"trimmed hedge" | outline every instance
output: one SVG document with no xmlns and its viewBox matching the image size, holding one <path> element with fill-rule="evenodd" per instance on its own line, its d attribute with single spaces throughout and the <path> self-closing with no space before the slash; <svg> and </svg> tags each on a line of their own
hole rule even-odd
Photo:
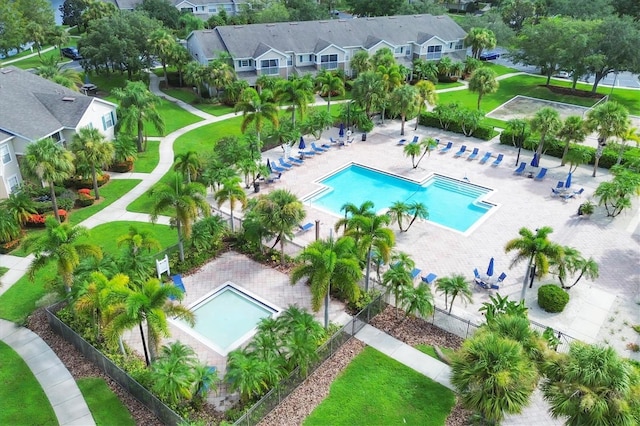
<svg viewBox="0 0 640 426">
<path fill-rule="evenodd" d="M 471 136 L 483 140 L 489 140 L 498 134 L 491 125 L 486 124 L 481 121 L 480 123 Z M 419 124 L 425 126 L 443 129 L 438 119 L 434 113 L 430 112 L 424 112 L 420 115 Z M 449 123 L 448 131 L 451 131 L 456 133 L 463 134 L 462 128 L 459 123 L 454 121 Z"/>
<path fill-rule="evenodd" d="M 85 179 L 80 177 L 75 177 L 64 181 L 65 187 L 76 189 L 93 189 L 93 182 L 92 178 Z M 110 175 L 105 173 L 97 176 L 97 181 L 98 187 L 100 187 L 107 183 L 110 179 Z"/>
<path fill-rule="evenodd" d="M 569 301 L 569 295 L 565 290 L 554 284 L 549 284 L 538 287 L 538 305 L 547 312 L 555 313 L 562 312 Z"/>
</svg>

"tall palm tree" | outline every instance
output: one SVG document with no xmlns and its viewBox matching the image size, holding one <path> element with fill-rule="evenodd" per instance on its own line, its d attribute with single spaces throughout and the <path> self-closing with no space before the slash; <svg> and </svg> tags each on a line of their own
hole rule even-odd
<svg viewBox="0 0 640 426">
<path fill-rule="evenodd" d="M 376 68 L 376 73 L 380 76 L 383 88 L 383 95 L 381 99 L 380 105 L 382 108 L 381 118 L 383 123 L 387 106 L 392 102 L 390 96 L 396 88 L 401 87 L 404 82 L 404 76 L 398 64 L 396 64 L 394 59 L 393 62 L 389 62 L 389 65 L 378 65 Z M 392 55 L 390 59 L 393 59 Z"/>
<path fill-rule="evenodd" d="M 414 316 L 418 314 L 424 318 L 434 313 L 435 306 L 433 300 L 433 295 L 429 285 L 421 282 L 416 288 L 412 286 L 405 289 L 402 299 L 402 304 L 405 311 L 405 319 L 410 316 Z"/>
<path fill-rule="evenodd" d="M 176 175 L 176 182 L 174 186 L 160 182 L 149 191 L 149 195 L 153 200 L 152 211 L 150 217 L 151 221 L 155 223 L 161 214 L 170 211 L 171 221 L 172 225 L 176 227 L 178 235 L 179 256 L 181 261 L 184 261 L 184 247 L 183 242 L 185 238 L 189 238 L 191 234 L 191 228 L 193 223 L 199 214 L 205 216 L 210 216 L 210 206 L 206 199 L 206 188 L 201 184 L 196 182 L 190 183 L 179 183 Z"/>
<path fill-rule="evenodd" d="M 409 205 L 403 201 L 395 201 L 389 208 L 387 213 L 391 219 L 391 223 L 395 222 L 398 224 L 400 232 L 404 231 L 402 224 L 404 219 L 408 219 L 409 215 L 408 213 L 409 209 Z"/>
<path fill-rule="evenodd" d="M 74 173 L 73 154 L 49 137 L 27 145 L 26 151 L 22 163 L 23 167 L 27 174 L 35 177 L 41 182 L 46 182 L 49 186 L 51 200 L 55 217 L 59 223 L 60 219 L 55 191 L 55 184 L 63 181 L 71 177 Z"/>
<path fill-rule="evenodd" d="M 214 198 L 218 204 L 218 208 L 224 203 L 228 201 L 230 205 L 231 227 L 232 232 L 235 230 L 233 213 L 238 201 L 243 209 L 247 206 L 247 197 L 245 191 L 242 187 L 241 182 L 241 177 L 235 176 L 227 179 L 222 182 L 222 187 L 214 194 Z"/>
<path fill-rule="evenodd" d="M 161 99 L 150 91 L 142 81 L 127 81 L 125 88 L 117 88 L 113 89 L 112 93 L 119 102 L 119 109 L 120 117 L 119 126 L 130 132 L 137 132 L 137 144 L 138 152 L 144 152 L 143 140 L 144 128 L 146 123 L 152 124 L 159 133 L 164 133 L 165 125 L 164 120 L 157 109 L 161 103 Z"/>
<path fill-rule="evenodd" d="M 340 210 L 344 212 L 344 218 L 337 221 L 334 228 L 337 233 L 340 227 L 344 227 L 343 232 L 346 232 L 348 223 L 350 218 L 358 215 L 363 216 L 375 216 L 374 207 L 374 203 L 369 200 L 363 202 L 360 206 L 358 206 L 352 203 L 348 202 L 341 206 Z"/>
<path fill-rule="evenodd" d="M 82 127 L 74 136 L 70 148 L 76 157 L 76 162 L 88 165 L 91 171 L 94 192 L 96 200 L 100 199 L 98 183 L 98 170 L 104 166 L 108 166 L 112 161 L 114 153 L 114 148 L 113 144 L 107 141 L 102 133 L 97 128 L 89 127 Z"/>
<path fill-rule="evenodd" d="M 9 213 L 20 226 L 24 226 L 26 222 L 32 215 L 37 213 L 34 202 L 27 194 L 24 190 L 19 192 L 12 192 L 7 199 L 3 200 L 0 205 L 5 212 Z"/>
<path fill-rule="evenodd" d="M 161 338 L 169 336 L 168 318 L 180 318 L 192 326 L 195 322 L 195 316 L 185 305 L 171 301 L 170 296 L 179 300 L 183 297 L 183 292 L 173 285 L 164 285 L 155 277 L 142 284 L 140 288 L 127 288 L 121 291 L 111 293 L 114 301 L 117 305 L 113 312 L 113 316 L 109 324 L 105 329 L 105 335 L 112 341 L 116 340 L 122 332 L 138 325 L 141 336 L 145 358 L 148 367 L 155 358 Z M 145 338 L 143 323 L 147 324 L 147 337 Z"/>
<path fill-rule="evenodd" d="M 182 402 L 194 398 L 193 377 L 192 369 L 198 364 L 197 357 L 194 350 L 190 347 L 179 342 L 174 342 L 161 348 L 160 355 L 152 367 L 150 377 L 152 383 L 152 390 L 163 399 L 172 404 L 177 405 Z"/>
<path fill-rule="evenodd" d="M 559 259 L 553 261 L 551 266 L 553 266 L 563 289 L 569 289 L 575 286 L 583 276 L 585 276 L 590 279 L 596 279 L 599 275 L 599 269 L 598 265 L 593 258 L 585 259 L 577 249 L 566 246 L 563 249 L 563 256 Z M 579 272 L 579 275 L 572 285 L 567 285 L 567 280 L 570 275 L 574 275 Z"/>
<path fill-rule="evenodd" d="M 472 302 L 472 291 L 464 276 L 459 274 L 455 274 L 449 277 L 443 277 L 436 282 L 436 290 L 445 294 L 445 310 L 448 306 L 448 313 L 451 314 L 453 304 L 456 297 L 460 296 L 464 303 Z M 451 302 L 449 305 L 447 300 L 449 295 L 451 295 Z"/>
<path fill-rule="evenodd" d="M 327 106 L 327 110 L 330 111 L 330 107 L 331 97 L 334 92 L 339 96 L 344 95 L 345 91 L 344 81 L 336 73 L 326 70 L 321 71 L 316 78 L 316 84 L 321 94 L 327 94 L 328 99 Z"/>
<path fill-rule="evenodd" d="M 417 201 L 412 201 L 408 206 L 408 213 L 411 217 L 411 220 L 405 230 L 406 233 L 419 217 L 422 220 L 427 220 L 429 217 L 429 213 L 427 208 L 425 204 L 421 202 Z"/>
<path fill-rule="evenodd" d="M 521 300 L 524 300 L 526 291 L 527 283 L 531 280 L 530 288 L 532 286 L 534 273 L 540 278 L 546 275 L 549 271 L 549 265 L 551 258 L 555 261 L 559 259 L 563 254 L 563 247 L 549 240 L 548 237 L 554 230 L 550 227 L 546 226 L 535 230 L 535 233 L 527 228 L 523 227 L 519 230 L 520 237 L 508 241 L 505 247 L 505 253 L 516 250 L 516 256 L 512 262 L 512 266 L 524 260 L 528 261 L 526 272 L 524 276 L 521 294 Z"/>
<path fill-rule="evenodd" d="M 224 380 L 231 384 L 230 387 L 232 391 L 239 391 L 242 402 L 246 402 L 252 397 L 257 396 L 262 392 L 268 389 L 268 379 L 266 374 L 270 367 L 265 361 L 255 356 L 246 348 L 242 348 L 233 351 L 228 354 L 227 361 L 227 368 Z"/>
<path fill-rule="evenodd" d="M 438 79 L 438 69 L 436 63 L 432 61 L 427 61 L 423 59 L 416 58 L 413 62 L 413 73 L 415 74 L 416 78 L 422 81 L 429 81 L 433 84 L 437 83 Z"/>
<path fill-rule="evenodd" d="M 187 178 L 187 182 L 191 183 L 193 179 L 197 179 L 200 173 L 203 166 L 198 154 L 196 151 L 188 151 L 188 152 L 176 154 L 174 158 L 174 165 L 173 170 L 181 173 Z"/>
<path fill-rule="evenodd" d="M 401 306 L 403 301 L 403 295 L 407 288 L 413 287 L 413 280 L 411 272 L 413 265 L 400 261 L 393 264 L 382 276 L 382 285 L 388 288 L 393 292 L 396 306 L 396 320 L 398 315 L 398 310 Z"/>
<path fill-rule="evenodd" d="M 569 354 L 554 354 L 545 367 L 545 380 L 542 385 L 542 392 L 545 399 L 550 405 L 550 412 L 554 418 L 562 418 L 566 425 L 575 426 L 618 425 L 633 425 L 638 423 L 637 414 L 640 410 L 640 401 L 638 397 L 640 376 L 631 364 L 618 356 L 613 348 L 591 345 L 576 341 L 571 344 Z"/>
<path fill-rule="evenodd" d="M 121 271 L 129 276 L 133 284 L 138 285 L 143 282 L 152 277 L 152 272 L 154 268 L 154 259 L 151 253 L 153 250 L 158 251 L 161 247 L 160 241 L 156 239 L 150 231 L 144 230 L 140 231 L 136 226 L 130 226 L 128 233 L 120 236 L 116 239 L 118 247 L 124 247 L 122 256 L 119 257 L 118 265 Z"/>
<path fill-rule="evenodd" d="M 556 109 L 549 107 L 544 107 L 537 111 L 534 116 L 530 121 L 531 129 L 535 132 L 539 133 L 540 137 L 539 143 L 536 151 L 539 162 L 543 151 L 544 145 L 547 139 L 555 137 L 562 127 L 562 122 L 558 112 Z"/>
<path fill-rule="evenodd" d="M 366 265 L 365 282 L 365 291 L 369 290 L 369 279 L 372 253 L 375 248 L 383 259 L 388 262 L 392 249 L 395 244 L 395 236 L 392 230 L 386 227 L 390 222 L 390 217 L 387 215 L 363 216 L 358 215 L 351 218 L 351 221 L 345 234 L 351 236 L 356 240 L 360 253 L 362 259 L 364 259 Z"/>
<path fill-rule="evenodd" d="M 629 125 L 628 114 L 628 110 L 620 104 L 614 101 L 609 101 L 595 107 L 587 112 L 586 128 L 590 131 L 595 131 L 598 135 L 598 147 L 596 151 L 596 157 L 592 176 L 595 177 L 600 158 L 603 150 L 611 137 L 623 137 L 626 133 Z"/>
<path fill-rule="evenodd" d="M 414 85 L 418 93 L 418 108 L 416 121 L 414 131 L 417 130 L 420 118 L 421 113 L 425 103 L 431 105 L 435 105 L 437 101 L 437 97 L 436 88 L 434 84 L 430 81 L 422 80 Z"/>
<path fill-rule="evenodd" d="M 35 257 L 29 266 L 27 273 L 32 281 L 35 277 L 35 273 L 52 261 L 56 263 L 58 275 L 62 280 L 67 291 L 70 292 L 73 281 L 73 273 L 83 257 L 89 257 L 102 258 L 102 250 L 98 246 L 88 243 L 79 243 L 78 240 L 88 235 L 87 229 L 79 226 L 72 226 L 66 223 L 61 224 L 49 216 L 45 222 L 45 232 L 26 239 L 24 247 L 32 250 Z"/>
<path fill-rule="evenodd" d="M 529 399 L 535 388 L 538 378 L 536 367 L 525 354 L 521 345 L 516 341 L 499 336 L 491 332 L 480 332 L 464 342 L 462 347 L 452 359 L 451 370 L 451 381 L 458 392 L 465 408 L 478 412 L 485 424 L 498 424 L 504 417 L 504 413 L 518 413 L 529 404 Z"/>
<path fill-rule="evenodd" d="M 362 276 L 362 271 L 359 264 L 354 240 L 349 237 L 342 237 L 337 240 L 330 238 L 326 240 L 317 240 L 308 245 L 297 258 L 299 264 L 291 271 L 291 285 L 295 284 L 303 278 L 308 280 L 312 294 L 311 305 L 314 312 L 319 312 L 323 298 L 325 301 L 325 328 L 328 328 L 328 304 L 331 288 L 335 289 L 341 292 L 348 300 L 353 301 L 358 299 L 360 292 L 358 283 Z"/>
<path fill-rule="evenodd" d="M 580 143 L 584 141 L 587 135 L 584 120 L 579 116 L 568 116 L 565 120 L 561 128 L 557 134 L 558 138 L 565 141 L 565 145 L 561 161 L 561 166 L 566 165 L 566 157 L 571 143 Z"/>
<path fill-rule="evenodd" d="M 365 72 L 370 71 L 372 67 L 368 51 L 364 50 L 359 50 L 353 55 L 350 61 L 350 67 L 355 74 L 356 75 L 351 77 L 356 77 Z"/>
<path fill-rule="evenodd" d="M 290 77 L 289 79 L 279 81 L 276 87 L 274 94 L 275 99 L 281 104 L 288 104 L 292 115 L 292 126 L 295 127 L 296 109 L 297 107 L 300 112 L 300 117 L 302 118 L 307 109 L 308 105 L 313 102 L 313 86 L 314 88 L 313 80 L 308 76 L 303 77 Z"/>
<path fill-rule="evenodd" d="M 235 112 L 243 111 L 243 120 L 241 126 L 241 130 L 244 134 L 250 124 L 254 125 L 256 132 L 258 145 L 257 149 L 259 150 L 261 146 L 261 132 L 265 123 L 269 122 L 277 127 L 279 122 L 278 117 L 279 111 L 276 105 L 273 101 L 273 93 L 268 90 L 264 90 L 260 93 L 256 92 L 255 89 L 250 88 L 243 91 L 240 102 L 236 103 Z"/>
<path fill-rule="evenodd" d="M 289 370 L 299 367 L 304 376 L 307 374 L 308 368 L 319 356 L 317 351 L 318 345 L 321 340 L 326 334 L 322 327 L 309 312 L 294 305 L 282 312 L 279 318 L 284 323 L 283 344 L 287 359 Z"/>
<path fill-rule="evenodd" d="M 385 97 L 385 93 L 381 75 L 372 71 L 368 71 L 359 74 L 357 78 L 353 81 L 352 88 L 352 97 L 355 103 L 364 109 L 367 117 L 371 118 L 373 109 L 379 107 L 382 103 Z"/>
<path fill-rule="evenodd" d="M 216 95 L 218 95 L 221 89 L 230 85 L 237 77 L 234 69 L 230 64 L 222 59 L 216 59 L 207 66 L 205 72 L 205 82 L 212 86 L 216 89 Z"/>
<path fill-rule="evenodd" d="M 472 58 L 479 59 L 481 54 L 484 49 L 492 49 L 496 47 L 497 41 L 494 32 L 487 28 L 472 28 L 467 34 L 464 40 L 464 45 L 472 47 Z"/>
<path fill-rule="evenodd" d="M 165 87 L 169 85 L 166 66 L 172 54 L 175 50 L 175 46 L 177 43 L 176 39 L 165 29 L 160 28 L 151 32 L 147 41 L 151 52 L 159 58 L 163 68 Z"/>
<path fill-rule="evenodd" d="M 201 89 L 205 81 L 206 68 L 197 61 L 192 61 L 187 63 L 185 70 L 185 80 L 196 88 L 196 92 L 199 98 L 202 99 Z"/>
<path fill-rule="evenodd" d="M 412 168 L 417 169 L 420 163 L 426 155 L 430 155 L 431 151 L 435 150 L 438 144 L 435 139 L 431 138 L 427 138 L 418 143 L 410 143 L 404 146 L 404 154 L 412 159 Z"/>
<path fill-rule="evenodd" d="M 617 159 L 616 163 L 617 165 L 621 164 L 622 160 L 625 151 L 626 141 L 634 141 L 636 144 L 636 146 L 640 146 L 640 133 L 637 127 L 632 127 L 630 123 L 625 132 L 620 137 L 621 141 Z"/>
<path fill-rule="evenodd" d="M 179 84 L 182 88 L 184 79 L 185 69 L 191 62 L 197 64 L 197 62 L 193 61 L 191 55 L 187 49 L 178 43 L 174 43 L 168 57 L 168 63 L 176 67 L 179 75 Z M 199 97 L 199 91 L 198 94 Z"/>
<path fill-rule="evenodd" d="M 486 67 L 481 67 L 473 72 L 469 80 L 469 91 L 478 93 L 477 109 L 480 110 L 480 108 L 482 97 L 486 94 L 496 93 L 499 87 L 499 83 L 497 80 L 497 75 L 493 69 Z"/>
<path fill-rule="evenodd" d="M 395 88 L 391 94 L 390 101 L 393 111 L 397 111 L 400 115 L 401 119 L 401 136 L 404 136 L 404 132 L 407 115 L 411 115 L 415 113 L 418 108 L 419 94 L 415 87 L 406 84 L 399 87 Z"/>
</svg>

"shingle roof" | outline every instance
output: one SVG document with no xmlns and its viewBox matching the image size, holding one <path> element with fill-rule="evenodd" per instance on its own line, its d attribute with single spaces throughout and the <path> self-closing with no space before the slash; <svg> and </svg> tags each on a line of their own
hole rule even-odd
<svg viewBox="0 0 640 426">
<path fill-rule="evenodd" d="M 64 128 L 75 128 L 85 112 L 94 99 L 71 90 L 31 73 L 12 66 L 0 68 L 0 129 L 7 133 L 20 136 L 30 140 L 36 140 L 56 132 Z"/>
<path fill-rule="evenodd" d="M 235 58 L 251 58 L 260 43 L 270 46 L 281 52 L 315 52 L 319 36 L 329 43 L 342 47 L 363 47 L 373 38 L 386 41 L 394 45 L 405 45 L 410 42 L 416 42 L 422 37 L 433 34 L 446 41 L 453 41 L 464 38 L 467 33 L 448 16 L 418 15 L 399 16 L 338 20 L 228 26 L 219 26 L 210 31 L 196 31 L 191 35 L 197 37 L 208 59 L 214 58 L 217 52 L 224 48 Z"/>
</svg>

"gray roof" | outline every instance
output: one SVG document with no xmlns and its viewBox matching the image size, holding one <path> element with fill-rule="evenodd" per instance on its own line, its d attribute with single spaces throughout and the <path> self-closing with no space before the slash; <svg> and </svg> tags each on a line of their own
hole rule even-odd
<svg viewBox="0 0 640 426">
<path fill-rule="evenodd" d="M 75 128 L 93 100 L 92 98 L 71 90 L 31 73 L 12 66 L 0 68 L 0 130 L 13 135 L 18 135 L 29 140 L 37 140 L 66 128 Z"/>
<path fill-rule="evenodd" d="M 8 140 L 12 138 L 14 136 L 10 134 L 1 130 L 0 131 L 0 142 L 3 142 Z"/>
<path fill-rule="evenodd" d="M 337 20 L 227 26 L 219 26 L 212 30 L 195 31 L 191 36 L 198 39 L 208 59 L 215 58 L 215 51 L 226 50 L 235 58 L 252 58 L 259 44 L 265 44 L 282 52 L 317 52 L 317 48 L 325 44 L 317 42 L 320 37 L 328 43 L 343 47 L 364 47 L 376 40 L 384 40 L 393 45 L 405 45 L 410 42 L 418 42 L 430 33 L 446 41 L 454 41 L 464 38 L 467 33 L 448 16 L 418 15 L 399 16 L 351 19 L 347 20 Z"/>
</svg>

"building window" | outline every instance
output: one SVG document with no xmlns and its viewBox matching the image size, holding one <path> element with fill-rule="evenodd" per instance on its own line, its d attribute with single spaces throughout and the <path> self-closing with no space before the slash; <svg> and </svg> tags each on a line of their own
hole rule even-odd
<svg viewBox="0 0 640 426">
<path fill-rule="evenodd" d="M 464 49 L 464 45 L 463 40 L 460 40 L 456 42 L 455 46 L 455 50 L 460 50 Z"/>
<path fill-rule="evenodd" d="M 187 8 L 181 8 L 181 12 L 188 12 L 193 13 L 193 8 L 189 7 L 185 7 Z"/>
<path fill-rule="evenodd" d="M 7 179 L 7 183 L 9 188 L 9 192 L 12 193 L 19 188 L 19 181 L 17 175 L 13 175 L 15 176 L 12 176 Z"/>
<path fill-rule="evenodd" d="M 438 45 L 434 46 L 428 46 L 427 49 L 427 54 L 426 59 L 429 60 L 436 60 L 441 59 L 442 55 L 442 45 Z"/>
<path fill-rule="evenodd" d="M 215 6 L 209 6 L 208 8 L 208 12 L 211 13 L 217 13 L 217 10 Z"/>
<path fill-rule="evenodd" d="M 337 69 L 338 67 L 338 55 L 336 54 L 333 54 L 329 55 L 321 55 L 321 68 L 324 69 Z"/>
<path fill-rule="evenodd" d="M 233 13 L 233 7 L 229 5 L 225 5 L 224 7 L 226 12 L 229 13 Z"/>
<path fill-rule="evenodd" d="M 293 64 L 293 56 L 289 56 L 287 61 L 287 65 L 290 66 L 294 65 Z"/>
<path fill-rule="evenodd" d="M 301 54 L 299 57 L 299 62 L 301 63 L 305 61 L 303 61 L 303 57 Z"/>
<path fill-rule="evenodd" d="M 243 60 L 239 60 L 238 62 L 238 66 L 242 68 L 251 66 L 250 65 L 250 61 L 247 59 Z"/>
<path fill-rule="evenodd" d="M 279 64 L 278 59 L 270 59 L 268 60 L 261 60 L 261 66 L 262 74 L 268 74 L 270 75 L 279 74 Z"/>
<path fill-rule="evenodd" d="M 4 144 L 0 146 L 0 157 L 2 160 L 2 164 L 6 164 L 12 161 L 9 148 L 7 144 Z"/>
<path fill-rule="evenodd" d="M 106 130 L 114 126 L 115 122 L 113 112 L 110 112 L 102 116 L 103 130 L 107 131 Z"/>
<path fill-rule="evenodd" d="M 411 46 L 407 47 L 406 52 L 405 51 L 406 56 L 411 56 L 412 50 L 411 52 L 411 47 L 409 47 Z"/>
<path fill-rule="evenodd" d="M 396 47 L 395 50 L 395 54 L 401 55 L 404 51 L 404 46 L 399 46 L 401 47 Z"/>
<path fill-rule="evenodd" d="M 313 55 L 309 55 L 309 59 L 308 62 L 313 62 L 314 60 L 314 59 Z"/>
</svg>

